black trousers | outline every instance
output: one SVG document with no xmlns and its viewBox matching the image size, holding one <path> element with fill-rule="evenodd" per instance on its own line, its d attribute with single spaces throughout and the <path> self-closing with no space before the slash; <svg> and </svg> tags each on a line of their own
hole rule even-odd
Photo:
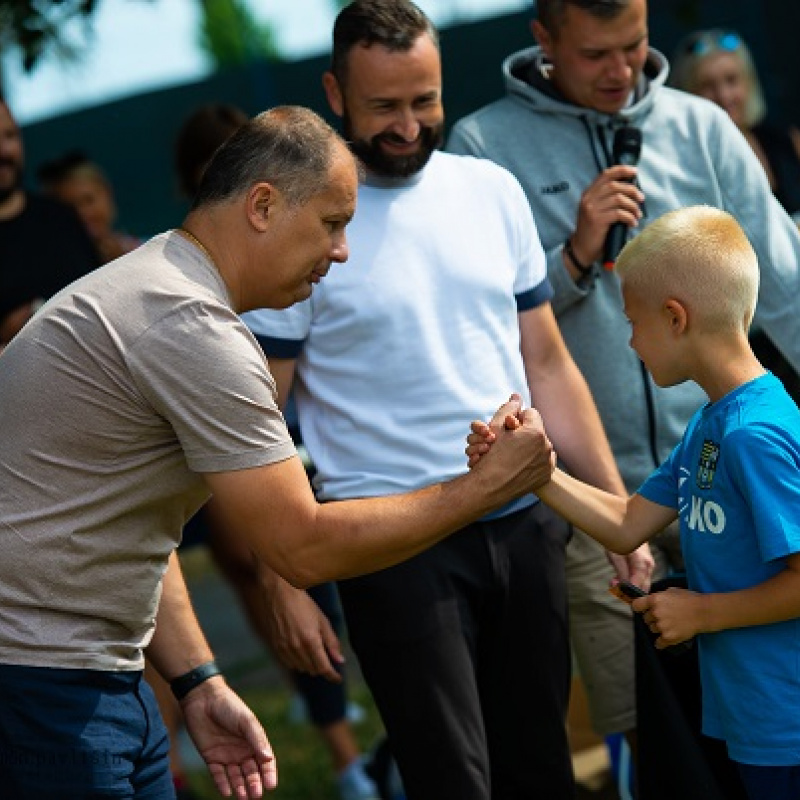
<svg viewBox="0 0 800 800">
<path fill-rule="evenodd" d="M 571 529 L 542 504 L 499 519 L 473 524 L 409 561 L 370 575 L 338 582 L 350 639 L 386 727 L 391 749 L 400 770 L 408 800 L 566 800 L 575 796 L 571 761 L 565 726 L 571 669 L 567 616 L 564 553 Z"/>
<path fill-rule="evenodd" d="M 634 614 L 635 638 L 638 747 L 637 782 L 638 800 L 748 800 L 737 767 L 728 757 L 725 743 L 702 735 L 702 702 L 697 643 L 687 651 L 655 650 L 653 635 L 639 614 Z M 686 588 L 686 579 L 680 575 L 663 579 L 653 584 L 651 591 L 662 591 L 672 586 Z"/>
</svg>

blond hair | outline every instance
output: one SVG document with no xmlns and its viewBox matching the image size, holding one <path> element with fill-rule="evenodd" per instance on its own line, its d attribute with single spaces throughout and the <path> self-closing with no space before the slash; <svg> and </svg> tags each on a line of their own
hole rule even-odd
<svg viewBox="0 0 800 800">
<path fill-rule="evenodd" d="M 732 55 L 741 69 L 748 89 L 744 112 L 744 124 L 749 128 L 753 127 L 764 119 L 767 109 L 761 85 L 752 55 L 746 43 L 736 32 L 722 29 L 697 30 L 685 37 L 678 45 L 671 61 L 669 80 L 671 86 L 697 95 L 697 72 L 701 64 L 710 57 L 721 54 Z"/>
<path fill-rule="evenodd" d="M 709 206 L 691 206 L 668 212 L 646 228 L 624 247 L 614 267 L 626 289 L 659 304 L 672 297 L 686 307 L 696 325 L 709 332 L 747 330 L 752 320 L 758 293 L 759 273 L 756 254 L 738 222 L 728 213 Z"/>
</svg>

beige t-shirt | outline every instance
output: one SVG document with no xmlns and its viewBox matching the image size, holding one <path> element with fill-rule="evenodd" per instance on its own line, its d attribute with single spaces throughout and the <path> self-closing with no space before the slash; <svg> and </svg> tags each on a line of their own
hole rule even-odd
<svg viewBox="0 0 800 800">
<path fill-rule="evenodd" d="M 179 542 L 183 525 L 209 496 L 200 473 L 245 469 L 290 458 L 296 452 L 276 403 L 275 385 L 258 344 L 231 307 L 225 285 L 213 265 L 178 233 L 159 235 L 130 254 L 86 276 L 51 299 L 0 357 L 0 663 L 107 670 L 141 669 L 141 650 L 152 637 L 162 578 L 169 554 Z"/>
</svg>

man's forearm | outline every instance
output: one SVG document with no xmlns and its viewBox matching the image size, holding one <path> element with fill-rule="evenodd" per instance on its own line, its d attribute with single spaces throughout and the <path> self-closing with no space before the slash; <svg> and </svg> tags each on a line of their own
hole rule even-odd
<svg viewBox="0 0 800 800">
<path fill-rule="evenodd" d="M 164 578 L 162 594 L 156 621 L 156 631 L 147 651 L 147 656 L 165 680 L 170 681 L 213 659 L 213 655 L 199 624 L 191 604 L 177 554 L 173 552 Z"/>
<path fill-rule="evenodd" d="M 480 471 L 474 471 L 450 481 L 407 494 L 327 503 L 317 506 L 316 518 L 310 525 L 319 532 L 315 536 L 307 537 L 304 544 L 285 553 L 286 564 L 292 576 L 287 578 L 294 586 L 306 587 L 325 581 L 355 576 L 392 566 L 416 555 L 447 536 L 523 492 L 512 493 L 489 489 L 492 483 L 481 480 Z"/>
<path fill-rule="evenodd" d="M 294 587 L 303 588 L 330 580 L 364 574 L 393 565 L 416 554 L 460 528 L 548 480 L 552 472 L 552 449 L 537 412 L 526 410 L 519 430 L 501 431 L 493 447 L 474 470 L 447 482 L 401 495 L 320 503 L 315 501 L 300 459 L 295 457 L 258 468 L 205 475 L 226 529 Z M 495 416 L 501 429 L 503 419 L 520 411 L 518 397 L 501 407 Z"/>
</svg>

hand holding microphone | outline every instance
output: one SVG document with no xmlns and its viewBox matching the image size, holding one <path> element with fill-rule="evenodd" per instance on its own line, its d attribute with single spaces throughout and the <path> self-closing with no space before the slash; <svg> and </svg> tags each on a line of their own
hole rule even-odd
<svg viewBox="0 0 800 800">
<path fill-rule="evenodd" d="M 612 151 L 613 164 L 601 172 L 581 195 L 575 229 L 564 245 L 564 263 L 576 281 L 591 273 L 592 264 L 600 263 L 610 270 L 626 241 L 629 227 L 636 224 L 641 217 L 644 196 L 636 182 L 636 169 L 639 159 L 642 137 L 640 129 L 629 126 L 617 131 L 614 137 Z"/>
<path fill-rule="evenodd" d="M 625 126 L 616 131 L 613 142 L 612 156 L 614 165 L 620 165 L 637 166 L 640 157 L 642 140 L 641 129 L 631 126 Z M 625 223 L 617 222 L 610 226 L 605 242 L 603 254 L 603 266 L 608 270 L 612 269 L 615 262 L 627 239 L 628 227 Z"/>
</svg>

